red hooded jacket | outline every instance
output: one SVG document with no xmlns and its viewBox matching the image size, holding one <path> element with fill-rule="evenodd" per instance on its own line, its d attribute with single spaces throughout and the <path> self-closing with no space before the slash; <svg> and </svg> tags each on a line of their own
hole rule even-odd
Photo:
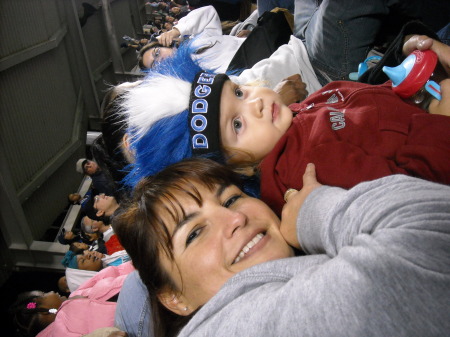
<svg viewBox="0 0 450 337">
<path fill-rule="evenodd" d="M 316 165 L 317 180 L 322 184 L 349 188 L 361 182 L 371 180 L 393 174 L 405 174 L 443 183 L 450 184 L 450 117 L 430 114 L 419 108 L 403 101 L 392 92 L 390 82 L 377 86 L 353 82 L 336 81 L 327 85 L 300 103 L 290 105 L 291 110 L 297 113 L 290 128 L 261 163 L 261 197 L 279 216 L 284 203 L 283 195 L 288 188 L 302 189 L 302 179 L 307 163 L 312 162 Z"/>
</svg>

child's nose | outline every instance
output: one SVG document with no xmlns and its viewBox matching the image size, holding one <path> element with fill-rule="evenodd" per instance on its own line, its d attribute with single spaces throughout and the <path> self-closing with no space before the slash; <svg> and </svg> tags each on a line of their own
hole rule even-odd
<svg viewBox="0 0 450 337">
<path fill-rule="evenodd" d="M 258 118 L 262 117 L 263 115 L 262 113 L 263 109 L 263 102 L 262 98 L 258 97 L 251 99 L 248 102 L 249 110 L 252 115 Z"/>
</svg>

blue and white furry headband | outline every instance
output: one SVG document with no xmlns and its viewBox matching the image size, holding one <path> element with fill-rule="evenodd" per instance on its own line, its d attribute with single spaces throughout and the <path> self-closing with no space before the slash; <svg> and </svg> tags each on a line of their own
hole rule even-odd
<svg viewBox="0 0 450 337">
<path fill-rule="evenodd" d="M 128 131 L 131 150 L 134 154 L 135 160 L 130 172 L 125 179 L 125 184 L 132 187 L 142 178 L 152 175 L 169 165 L 194 155 L 192 146 L 189 123 L 189 106 L 191 90 L 197 73 L 203 71 L 198 64 L 199 60 L 191 60 L 192 53 L 196 50 L 191 43 L 183 44 L 172 57 L 163 61 L 150 71 L 141 84 L 128 90 L 121 103 L 121 112 L 127 116 Z M 219 132 L 213 136 L 219 144 Z M 219 98 L 217 109 L 218 116 L 220 104 Z M 200 130 L 203 125 L 197 124 Z"/>
</svg>

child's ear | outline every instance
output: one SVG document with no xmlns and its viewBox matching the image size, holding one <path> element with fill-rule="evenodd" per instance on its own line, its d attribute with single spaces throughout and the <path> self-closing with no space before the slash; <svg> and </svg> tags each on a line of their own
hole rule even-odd
<svg viewBox="0 0 450 337">
<path fill-rule="evenodd" d="M 188 305 L 185 300 L 183 295 L 177 294 L 172 290 L 164 290 L 157 295 L 160 302 L 169 310 L 180 316 L 186 316 L 192 313 L 192 310 L 190 310 Z"/>
<path fill-rule="evenodd" d="M 127 133 L 123 136 L 122 141 L 122 147 L 121 149 L 124 156 L 126 160 L 130 163 L 134 162 L 134 156 L 135 158 L 134 152 L 131 148 L 130 145 L 130 141 L 129 136 Z"/>
</svg>

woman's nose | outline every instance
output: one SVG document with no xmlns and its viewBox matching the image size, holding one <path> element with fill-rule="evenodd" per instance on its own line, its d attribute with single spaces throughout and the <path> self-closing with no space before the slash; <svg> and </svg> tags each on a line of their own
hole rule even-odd
<svg viewBox="0 0 450 337">
<path fill-rule="evenodd" d="M 246 215 L 241 212 L 232 210 L 225 208 L 223 208 L 221 212 L 217 215 L 216 219 L 220 222 L 220 225 L 223 229 L 225 237 L 230 238 L 238 231 L 244 227 L 245 227 L 247 223 L 247 219 Z"/>
</svg>

